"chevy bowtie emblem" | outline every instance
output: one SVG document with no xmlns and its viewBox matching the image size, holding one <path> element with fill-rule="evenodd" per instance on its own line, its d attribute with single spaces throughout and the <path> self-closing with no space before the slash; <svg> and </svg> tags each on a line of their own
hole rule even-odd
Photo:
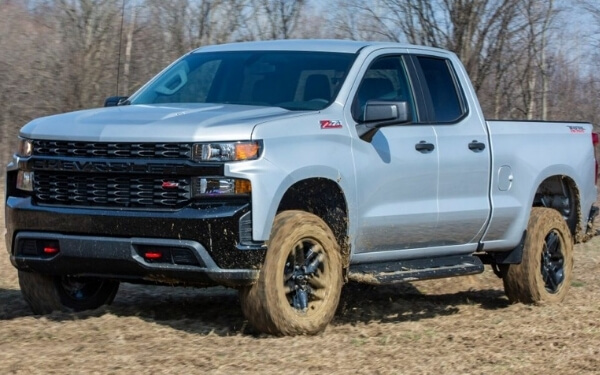
<svg viewBox="0 0 600 375">
<path fill-rule="evenodd" d="M 321 129 L 329 129 L 342 128 L 342 124 L 340 120 L 320 120 Z"/>
<path fill-rule="evenodd" d="M 162 188 L 167 189 L 172 189 L 180 187 L 178 182 L 167 181 L 163 181 L 162 186 Z"/>
</svg>

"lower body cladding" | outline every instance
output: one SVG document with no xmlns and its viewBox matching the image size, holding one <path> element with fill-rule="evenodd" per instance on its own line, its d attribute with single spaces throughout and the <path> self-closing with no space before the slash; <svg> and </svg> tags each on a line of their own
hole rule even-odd
<svg viewBox="0 0 600 375">
<path fill-rule="evenodd" d="M 9 197 L 6 202 L 7 245 L 13 265 L 20 270 L 52 275 L 62 275 L 104 278 L 132 282 L 143 282 L 174 285 L 223 285 L 232 287 L 252 284 L 258 277 L 258 270 L 264 259 L 266 248 L 263 243 L 254 243 L 248 237 L 251 230 L 249 203 L 221 203 L 199 208 L 186 208 L 170 211 L 153 211 L 48 207 L 32 205 L 30 198 Z"/>
</svg>

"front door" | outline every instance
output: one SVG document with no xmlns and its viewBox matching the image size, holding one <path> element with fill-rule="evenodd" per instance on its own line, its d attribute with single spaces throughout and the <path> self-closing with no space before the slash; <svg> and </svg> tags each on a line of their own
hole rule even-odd
<svg viewBox="0 0 600 375">
<path fill-rule="evenodd" d="M 418 109 L 418 101 L 409 82 L 408 76 L 407 61 L 404 56 L 392 54 L 376 58 L 369 62 L 360 81 L 350 108 L 347 112 L 348 122 L 356 124 L 362 122 L 365 104 L 369 101 L 406 101 L 410 110 L 408 123 L 380 128 L 371 141 L 355 139 L 353 147 L 356 178 L 358 210 L 357 237 L 352 239 L 355 254 L 370 254 L 398 250 L 428 247 L 435 245 L 435 232 L 438 219 L 438 164 L 439 154 L 433 125 L 422 123 Z"/>
</svg>

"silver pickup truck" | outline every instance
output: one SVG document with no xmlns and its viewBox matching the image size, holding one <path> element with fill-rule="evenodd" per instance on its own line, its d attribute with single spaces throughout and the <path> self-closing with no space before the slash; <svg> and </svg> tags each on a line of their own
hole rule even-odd
<svg viewBox="0 0 600 375">
<path fill-rule="evenodd" d="M 120 282 L 199 286 L 222 285 L 238 288 L 243 312 L 258 331 L 279 335 L 313 334 L 322 331 L 334 316 L 343 284 L 349 280 L 374 284 L 383 284 L 481 273 L 487 263 L 504 282 L 506 294 L 512 302 L 562 301 L 569 288 L 573 264 L 573 244 L 589 238 L 595 213 L 597 163 L 594 150 L 598 137 L 588 123 L 486 121 L 464 68 L 453 53 L 439 49 L 400 44 L 341 41 L 295 41 L 240 43 L 199 48 L 176 61 L 130 97 L 108 97 L 105 107 L 36 119 L 20 129 L 19 149 L 8 167 L 6 189 L 6 241 L 12 264 L 18 269 L 22 294 L 36 315 L 58 310 L 88 310 L 112 302 Z"/>
</svg>

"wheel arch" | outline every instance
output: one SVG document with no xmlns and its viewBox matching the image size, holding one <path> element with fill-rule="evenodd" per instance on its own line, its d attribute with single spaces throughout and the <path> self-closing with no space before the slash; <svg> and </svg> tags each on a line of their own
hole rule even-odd
<svg viewBox="0 0 600 375">
<path fill-rule="evenodd" d="M 348 203 L 344 193 L 341 187 L 337 182 L 327 178 L 318 177 L 302 179 L 294 183 L 286 190 L 281 199 L 277 208 L 277 213 L 288 210 L 300 210 L 312 213 L 321 218 L 331 229 L 341 249 L 342 261 L 344 268 L 348 268 L 350 249 L 348 238 Z"/>
<path fill-rule="evenodd" d="M 574 242 L 577 243 L 583 241 L 585 236 L 585 227 L 580 224 L 582 221 L 582 213 L 579 189 L 574 179 L 567 175 L 561 174 L 556 174 L 541 178 L 532 185 L 534 187 L 528 206 L 522 207 L 527 212 L 519 218 L 526 220 L 521 228 L 521 236 L 519 242 L 508 251 L 501 251 L 498 253 L 490 252 L 491 258 L 485 258 L 485 261 L 491 264 L 516 264 L 520 263 L 523 255 L 523 249 L 528 232 L 522 230 L 528 226 L 534 207 L 553 209 L 558 212 L 563 218 Z M 493 269 L 499 277 L 504 272 L 499 269 Z"/>
<path fill-rule="evenodd" d="M 531 204 L 530 207 L 545 207 L 557 210 L 564 218 L 575 241 L 580 243 L 585 231 L 581 224 L 583 220 L 580 191 L 576 182 L 569 174 L 554 174 L 545 177 L 537 182 L 535 190 L 530 200 Z"/>
</svg>

